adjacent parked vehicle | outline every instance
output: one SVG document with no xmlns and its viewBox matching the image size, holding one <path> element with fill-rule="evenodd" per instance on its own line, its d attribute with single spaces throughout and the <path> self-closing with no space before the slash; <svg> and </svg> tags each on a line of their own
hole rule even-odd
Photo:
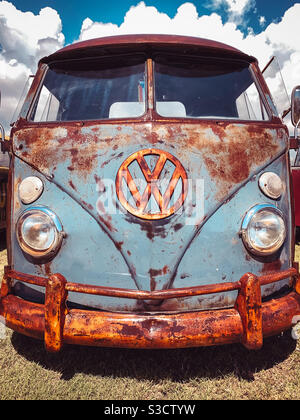
<svg viewBox="0 0 300 420">
<path fill-rule="evenodd" d="M 4 231 L 6 228 L 6 209 L 7 201 L 6 197 L 7 181 L 8 177 L 9 161 L 9 157 L 7 153 L 1 153 L 1 150 L 0 152 L 0 231 Z"/>
<path fill-rule="evenodd" d="M 9 327 L 21 333 L 44 340 L 47 351 L 59 351 L 64 343 L 139 348 L 172 348 L 222 344 L 240 342 L 251 350 L 261 348 L 264 337 L 276 334 L 291 327 L 300 313 L 300 288 L 298 268 L 294 261 L 294 216 L 291 197 L 288 130 L 279 117 L 255 58 L 225 44 L 197 38 L 157 35 L 137 35 L 95 39 L 74 44 L 42 59 L 18 119 L 12 128 L 9 146 L 11 158 L 8 188 L 9 201 L 7 215 L 8 261 L 1 287 L 0 313 Z M 293 98 L 293 121 L 296 125 L 300 118 L 296 89 Z"/>
<path fill-rule="evenodd" d="M 296 155 L 292 162 L 292 172 L 293 190 L 292 190 L 294 202 L 295 216 L 295 223 L 299 234 L 300 222 L 300 158 L 298 138 L 298 128 L 300 115 L 297 114 L 297 110 L 299 106 L 300 98 L 300 87 L 296 87 L 292 93 L 292 100 L 293 108 L 295 108 L 295 104 L 296 102 L 296 114 L 294 117 L 295 111 L 293 111 L 293 116 L 294 120 L 293 123 L 295 127 L 295 133 L 292 148 L 296 150 Z"/>
<path fill-rule="evenodd" d="M 295 223 L 298 229 L 300 226 L 300 167 L 298 159 L 298 155 L 292 168 L 293 190 L 293 191 L 295 207 Z"/>
</svg>

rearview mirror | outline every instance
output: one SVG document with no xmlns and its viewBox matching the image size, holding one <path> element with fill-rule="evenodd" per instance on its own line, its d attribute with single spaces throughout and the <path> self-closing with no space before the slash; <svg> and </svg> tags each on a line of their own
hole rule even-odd
<svg viewBox="0 0 300 420">
<path fill-rule="evenodd" d="M 298 125 L 300 121 L 300 86 L 296 86 L 293 90 L 292 92 L 291 101 L 291 119 L 292 123 L 295 127 L 298 126 Z"/>
</svg>

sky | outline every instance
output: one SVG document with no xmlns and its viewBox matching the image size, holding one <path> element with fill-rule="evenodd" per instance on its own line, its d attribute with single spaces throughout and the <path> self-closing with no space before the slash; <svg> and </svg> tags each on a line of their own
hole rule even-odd
<svg viewBox="0 0 300 420">
<path fill-rule="evenodd" d="M 216 40 L 233 46 L 248 54 L 257 56 L 261 70 L 273 55 L 277 57 L 280 70 L 267 80 L 273 96 L 280 95 L 282 88 L 279 75 L 283 78 L 289 96 L 294 86 L 300 83 L 300 2 L 289 0 L 197 0 L 190 1 L 178 0 L 97 0 L 63 0 L 15 0 L 13 1 L 0 1 L 0 84 L 1 96 L 0 121 L 8 132 L 26 81 L 30 74 L 35 74 L 39 59 L 69 44 L 83 40 L 99 37 L 132 33 L 163 33 L 194 36 Z"/>
</svg>

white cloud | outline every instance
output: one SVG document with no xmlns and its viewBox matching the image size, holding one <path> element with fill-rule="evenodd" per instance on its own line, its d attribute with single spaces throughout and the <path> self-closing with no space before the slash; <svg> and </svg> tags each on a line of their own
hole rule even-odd
<svg viewBox="0 0 300 420">
<path fill-rule="evenodd" d="M 79 41 L 103 36 L 114 35 L 142 33 L 152 33 L 171 34 L 186 35 L 216 39 L 222 37 L 223 42 L 229 38 L 232 43 L 242 40 L 243 36 L 242 32 L 238 30 L 235 24 L 231 22 L 223 23 L 220 15 L 213 13 L 210 15 L 199 16 L 196 8 L 193 3 L 184 3 L 178 9 L 176 14 L 173 19 L 166 14 L 160 12 L 154 7 L 150 6 L 146 6 L 144 2 L 140 2 L 137 6 L 132 6 L 126 14 L 124 20 L 120 26 L 98 22 L 93 22 L 88 18 L 84 20 L 81 30 Z M 221 30 L 222 34 L 218 34 Z"/>
<path fill-rule="evenodd" d="M 262 49 L 264 45 L 267 48 L 270 56 L 275 55 L 278 59 L 281 68 L 281 72 L 288 92 L 290 94 L 294 86 L 300 83 L 300 45 L 298 41 L 300 38 L 300 27 L 298 23 L 300 19 L 300 4 L 298 3 L 287 10 L 281 20 L 277 23 L 272 23 L 262 32 L 264 39 L 260 48 L 260 56 L 262 57 L 263 50 Z M 280 86 L 278 86 L 276 91 L 274 86 L 273 95 L 279 95 Z"/>
<path fill-rule="evenodd" d="M 113 33 L 118 30 L 118 26 L 114 24 L 110 23 L 106 24 L 95 22 L 93 22 L 90 18 L 86 18 L 83 22 L 81 30 L 80 39 L 81 40 L 83 40 L 90 39 L 98 37 L 98 33 L 101 32 L 102 36 L 109 36 Z"/>
<path fill-rule="evenodd" d="M 214 12 L 209 15 L 205 15 L 199 16 L 196 8 L 193 3 L 184 3 L 178 9 L 176 14 L 173 19 L 153 7 L 146 6 L 144 2 L 140 2 L 137 6 L 132 6 L 126 14 L 124 20 L 120 26 L 113 24 L 106 24 L 99 22 L 94 22 L 88 18 L 83 22 L 80 35 L 79 40 L 83 40 L 110 35 L 115 35 L 141 33 L 163 33 L 183 35 L 189 35 L 207 38 L 227 43 L 257 57 L 261 64 L 265 64 L 274 52 L 279 53 L 283 58 L 288 50 L 287 58 L 293 52 L 300 50 L 298 41 L 300 34 L 300 26 L 296 24 L 300 17 L 300 4 L 295 5 L 286 11 L 280 22 L 270 24 L 265 30 L 256 35 L 251 29 L 246 37 L 234 21 L 228 21 L 223 23 L 220 15 Z M 233 12 L 238 11 L 242 11 L 254 4 L 252 0 L 213 0 L 217 5 L 226 2 Z"/>
<path fill-rule="evenodd" d="M 227 11 L 228 15 L 228 20 L 237 24 L 241 25 L 245 25 L 244 16 L 250 9 L 255 9 L 256 4 L 255 0 L 210 0 L 207 6 L 215 10 L 217 10 L 223 7 Z"/>
<path fill-rule="evenodd" d="M 259 20 L 259 24 L 262 26 L 264 26 L 266 22 L 266 18 L 264 16 L 260 16 Z"/>
<path fill-rule="evenodd" d="M 61 47 L 64 43 L 64 37 L 61 31 L 62 27 L 61 21 L 58 14 L 55 10 L 48 7 L 42 9 L 38 15 L 35 15 L 31 12 L 23 12 L 17 9 L 13 4 L 6 1 L 0 1 L 0 41 L 2 48 L 1 54 L 5 59 L 14 58 L 28 66 L 32 71 L 35 69 L 37 60 L 42 56 L 47 49 L 43 48 L 43 43 L 50 42 L 51 46 L 50 50 L 54 50 Z"/>
<path fill-rule="evenodd" d="M 55 10 L 48 7 L 42 9 L 37 16 L 30 12 L 23 12 L 17 9 L 12 3 L 5 1 L 0 1 L 0 86 L 2 94 L 2 101 L 0 111 L 0 120 L 7 130 L 19 98 L 29 74 L 35 73 L 38 61 L 42 57 L 51 53 L 60 48 L 64 45 L 64 36 L 62 32 L 62 26 L 60 18 L 58 14 Z"/>
<path fill-rule="evenodd" d="M 257 35 L 250 27 L 246 36 L 238 27 L 241 17 L 251 9 L 255 10 L 255 0 L 211 0 L 211 4 L 217 9 L 222 6 L 226 7 L 229 13 L 229 20 L 223 23 L 221 16 L 215 12 L 208 15 L 199 16 L 194 3 L 184 3 L 178 9 L 173 19 L 167 15 L 159 12 L 156 8 L 146 6 L 144 2 L 140 2 L 137 6 L 132 6 L 125 16 L 123 22 L 120 26 L 109 24 L 104 24 L 99 22 L 85 21 L 80 34 L 80 40 L 101 36 L 140 33 L 163 33 L 193 36 L 207 38 L 229 44 L 257 58 L 262 69 L 273 55 L 277 55 L 281 68 L 281 73 L 284 79 L 288 93 L 290 94 L 294 86 L 300 83 L 300 46 L 298 41 L 300 37 L 300 7 L 299 3 L 288 9 L 278 23 L 271 23 Z M 281 107 L 280 112 L 286 108 L 287 97 L 283 94 L 284 90 L 278 73 L 276 78 L 268 80 L 274 98 L 278 100 Z M 265 18 L 260 16 L 260 24 L 265 26 Z"/>
<path fill-rule="evenodd" d="M 256 3 L 255 2 L 254 0 L 211 0 L 211 5 L 215 8 L 219 8 L 223 6 L 227 7 L 229 13 L 238 14 L 242 14 Z"/>
</svg>

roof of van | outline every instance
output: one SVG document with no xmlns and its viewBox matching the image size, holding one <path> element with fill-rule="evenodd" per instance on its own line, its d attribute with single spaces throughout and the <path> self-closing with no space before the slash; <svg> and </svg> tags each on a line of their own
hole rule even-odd
<svg viewBox="0 0 300 420">
<path fill-rule="evenodd" d="M 75 43 L 65 47 L 48 56 L 41 59 L 41 63 L 49 63 L 58 60 L 89 57 L 121 53 L 140 52 L 152 53 L 152 51 L 159 52 L 164 51 L 188 54 L 196 54 L 203 53 L 215 56 L 223 56 L 242 59 L 251 62 L 256 60 L 254 57 L 250 56 L 231 46 L 215 41 L 202 38 L 174 35 L 159 35 L 141 34 L 139 35 L 125 35 L 105 37 L 92 39 Z"/>
</svg>

